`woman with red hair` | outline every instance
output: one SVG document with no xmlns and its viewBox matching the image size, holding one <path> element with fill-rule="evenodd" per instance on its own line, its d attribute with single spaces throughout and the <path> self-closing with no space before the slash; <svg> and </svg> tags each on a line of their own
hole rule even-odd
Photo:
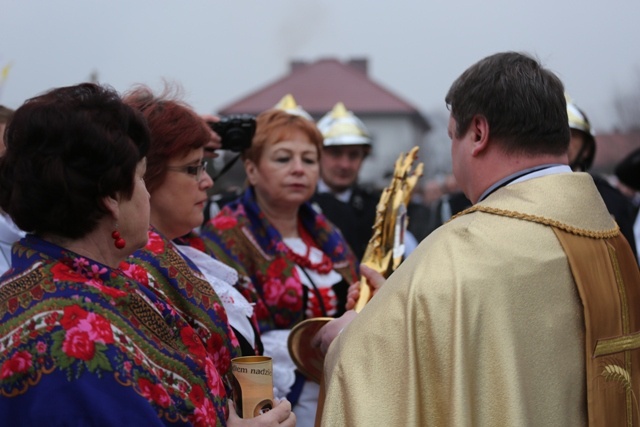
<svg viewBox="0 0 640 427">
<path fill-rule="evenodd" d="M 292 327 L 307 318 L 341 315 L 345 310 L 349 285 L 357 280 L 357 261 L 340 232 L 322 215 L 315 211 L 309 202 L 314 193 L 319 174 L 319 162 L 323 139 L 314 123 L 301 115 L 275 108 L 258 115 L 256 132 L 251 147 L 241 153 L 249 186 L 238 200 L 225 206 L 217 216 L 203 226 L 201 232 L 202 238 L 217 258 L 241 271 L 245 271 L 252 280 L 241 287 L 242 294 L 254 305 L 266 354 L 274 358 L 274 380 L 277 390 L 293 403 L 299 426 L 313 425 L 317 403 L 319 386 L 296 371 L 287 349 L 287 340 Z"/>
</svg>

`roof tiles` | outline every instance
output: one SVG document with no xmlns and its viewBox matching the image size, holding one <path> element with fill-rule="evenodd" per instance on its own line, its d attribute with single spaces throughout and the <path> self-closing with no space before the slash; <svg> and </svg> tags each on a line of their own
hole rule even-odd
<svg viewBox="0 0 640 427">
<path fill-rule="evenodd" d="M 224 115 L 244 113 L 257 114 L 274 106 L 285 95 L 290 93 L 301 107 L 315 117 L 319 117 L 332 109 L 335 104 L 340 101 L 357 114 L 392 114 L 414 115 L 426 124 L 426 120 L 414 106 L 369 78 L 366 71 L 367 61 L 362 59 L 341 62 L 336 59 L 321 59 L 312 63 L 293 62 L 289 74 L 240 99 L 221 108 L 219 112 Z"/>
</svg>

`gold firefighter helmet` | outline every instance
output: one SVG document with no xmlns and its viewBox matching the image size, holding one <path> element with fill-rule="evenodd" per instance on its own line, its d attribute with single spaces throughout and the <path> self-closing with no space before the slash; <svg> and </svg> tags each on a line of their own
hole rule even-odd
<svg viewBox="0 0 640 427">
<path fill-rule="evenodd" d="M 301 116 L 311 121 L 314 121 L 312 117 L 299 105 L 296 102 L 292 94 L 287 94 L 273 107 L 284 111 L 290 114 L 295 115 Z"/>
</svg>

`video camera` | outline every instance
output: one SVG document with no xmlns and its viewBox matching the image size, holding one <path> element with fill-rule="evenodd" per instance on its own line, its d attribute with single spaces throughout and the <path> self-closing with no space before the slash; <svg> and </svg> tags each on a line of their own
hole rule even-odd
<svg viewBox="0 0 640 427">
<path fill-rule="evenodd" d="M 250 147 L 254 135 L 256 130 L 256 125 L 255 116 L 244 114 L 242 115 L 232 115 L 223 117 L 217 122 L 208 122 L 209 126 L 220 136 L 221 140 L 222 149 L 236 152 L 240 152 Z"/>
</svg>

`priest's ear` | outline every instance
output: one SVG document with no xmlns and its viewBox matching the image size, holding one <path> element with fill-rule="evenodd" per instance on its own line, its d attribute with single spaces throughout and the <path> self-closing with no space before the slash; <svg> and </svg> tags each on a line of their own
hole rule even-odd
<svg viewBox="0 0 640 427">
<path fill-rule="evenodd" d="M 472 138 L 473 144 L 472 155 L 476 156 L 480 154 L 486 150 L 488 145 L 490 133 L 490 127 L 488 121 L 486 117 L 482 115 L 475 115 L 471 121 L 468 131 L 472 133 Z"/>
</svg>

